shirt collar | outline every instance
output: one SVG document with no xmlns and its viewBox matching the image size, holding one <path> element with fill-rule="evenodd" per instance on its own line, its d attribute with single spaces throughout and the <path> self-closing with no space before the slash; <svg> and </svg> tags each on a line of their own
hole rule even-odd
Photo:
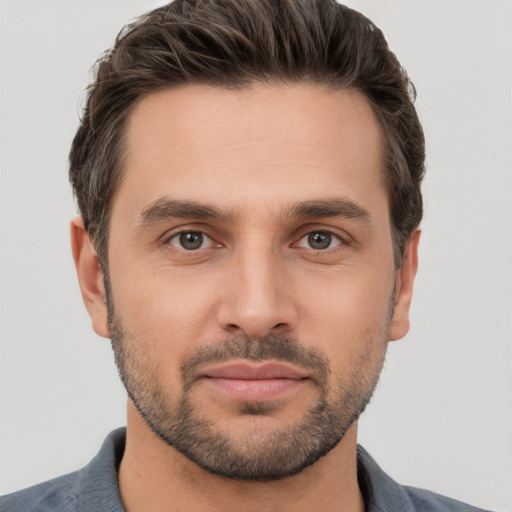
<svg viewBox="0 0 512 512">
<path fill-rule="evenodd" d="M 89 512 L 93 510 L 99 512 L 124 512 L 118 484 L 118 469 L 124 452 L 126 435 L 126 428 L 120 428 L 110 433 L 103 443 L 99 452 L 86 467 L 80 470 L 78 477 L 78 497 L 79 501 L 78 508 L 79 512 Z"/>
<path fill-rule="evenodd" d="M 365 512 L 390 512 L 398 510 L 413 510 L 414 506 L 404 488 L 386 474 L 362 446 L 358 445 L 357 450 L 358 480 L 359 486 L 365 502 Z"/>
<path fill-rule="evenodd" d="M 80 512 L 88 512 L 92 510 L 99 512 L 124 512 L 118 484 L 118 470 L 124 452 L 126 435 L 126 428 L 119 428 L 108 435 L 96 457 L 84 468 L 79 473 L 78 492 Z M 400 510 L 409 510 L 413 508 L 409 497 L 403 488 L 386 474 L 377 464 L 364 448 L 358 445 L 357 450 L 358 480 L 365 504 L 365 512 L 384 512 Z"/>
</svg>

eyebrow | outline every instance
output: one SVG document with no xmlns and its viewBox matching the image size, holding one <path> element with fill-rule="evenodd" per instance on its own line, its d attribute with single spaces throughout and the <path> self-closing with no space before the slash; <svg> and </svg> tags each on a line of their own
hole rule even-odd
<svg viewBox="0 0 512 512">
<path fill-rule="evenodd" d="M 350 200 L 343 198 L 331 198 L 323 200 L 314 200 L 296 203 L 291 206 L 289 215 L 293 217 L 308 218 L 332 218 L 339 217 L 347 219 L 354 219 L 369 220 L 370 214 L 368 210 Z"/>
<path fill-rule="evenodd" d="M 192 201 L 175 200 L 164 197 L 162 197 L 144 207 L 140 214 L 139 224 L 143 227 L 158 223 L 159 222 L 174 218 L 195 219 L 201 220 L 206 219 L 211 219 L 225 221 L 232 219 L 232 214 L 222 212 L 221 210 L 213 206 Z"/>
<path fill-rule="evenodd" d="M 237 216 L 231 211 L 225 212 L 215 206 L 188 200 L 175 200 L 165 197 L 161 197 L 143 208 L 140 214 L 138 223 L 140 227 L 145 227 L 174 218 L 204 220 L 216 220 L 226 222 L 231 221 Z M 330 198 L 321 200 L 312 200 L 294 203 L 282 210 L 282 217 L 289 218 L 338 218 L 367 220 L 371 217 L 369 212 L 361 206 L 345 198 Z"/>
</svg>

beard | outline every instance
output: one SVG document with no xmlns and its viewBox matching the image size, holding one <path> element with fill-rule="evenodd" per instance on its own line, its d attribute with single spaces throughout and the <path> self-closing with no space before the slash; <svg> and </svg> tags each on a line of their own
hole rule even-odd
<svg viewBox="0 0 512 512">
<path fill-rule="evenodd" d="M 160 383 L 158 359 L 151 356 L 151 350 L 145 340 L 128 333 L 115 313 L 112 299 L 107 286 L 107 300 L 112 345 L 119 374 L 130 398 L 150 429 L 164 442 L 210 473 L 234 480 L 251 481 L 273 481 L 295 475 L 324 456 L 340 442 L 345 433 L 365 409 L 377 384 L 384 360 L 389 325 L 376 336 L 362 341 L 362 349 L 351 366 L 343 375 L 332 379 L 328 358 L 318 349 L 306 347 L 294 338 L 272 334 L 256 339 L 245 336 L 234 336 L 211 345 L 200 346 L 180 367 L 182 387 L 179 399 L 173 403 L 169 391 Z M 191 394 L 198 368 L 206 363 L 227 361 L 237 359 L 259 362 L 274 360 L 287 362 L 307 370 L 317 390 L 316 398 L 299 421 L 294 424 L 270 429 L 261 427 L 257 421 L 248 421 L 248 426 L 234 435 L 221 430 L 215 421 L 204 417 L 200 409 L 194 405 Z M 275 403 L 251 401 L 238 404 L 236 412 L 239 417 L 249 416 L 255 419 L 272 415 Z"/>
</svg>

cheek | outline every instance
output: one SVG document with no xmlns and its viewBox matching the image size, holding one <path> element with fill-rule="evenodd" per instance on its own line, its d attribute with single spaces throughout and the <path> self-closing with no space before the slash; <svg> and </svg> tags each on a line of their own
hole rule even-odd
<svg viewBox="0 0 512 512">
<path fill-rule="evenodd" d="M 138 279 L 132 274 L 131 279 L 123 281 L 112 279 L 112 292 L 116 315 L 126 333 L 123 341 L 126 351 L 132 354 L 132 371 L 140 377 L 141 373 L 134 369 L 134 361 L 143 362 L 149 369 L 141 374 L 151 375 L 162 389 L 173 390 L 181 389 L 182 379 L 180 368 L 181 364 L 194 350 L 198 343 L 204 337 L 204 325 L 208 317 L 209 304 L 204 296 L 192 287 L 181 287 L 171 284 L 160 276 L 149 279 Z M 169 396 L 175 396 L 173 391 Z"/>
<path fill-rule="evenodd" d="M 306 285 L 301 287 L 300 295 L 304 297 L 303 305 L 305 316 L 322 319 L 322 325 L 330 330 L 334 329 L 346 332 L 353 329 L 357 332 L 368 329 L 373 330 L 375 323 L 379 324 L 388 317 L 394 286 L 393 275 L 389 272 L 385 274 L 381 272 L 365 272 L 352 268 L 346 268 L 326 276 L 322 279 L 311 279 Z"/>
<path fill-rule="evenodd" d="M 122 319 L 124 327 L 130 332 L 144 339 L 144 343 L 150 344 L 152 350 L 171 350 L 179 353 L 194 346 L 205 337 L 204 333 L 212 319 L 215 301 L 208 285 L 201 279 L 173 275 L 169 272 L 139 271 L 139 276 L 129 273 L 123 274 L 121 269 L 117 274 L 112 276 L 112 291 L 117 315 Z M 130 279 L 120 279 L 124 275 L 129 275 Z"/>
<path fill-rule="evenodd" d="M 299 336 L 321 347 L 331 362 L 331 369 L 335 372 L 345 372 L 347 368 L 372 354 L 382 354 L 387 346 L 393 283 L 389 275 L 385 278 L 380 274 L 359 274 L 352 268 L 342 274 L 334 275 L 321 286 L 316 285 L 303 289 L 302 293 L 310 299 L 304 304 L 303 316 L 304 322 Z"/>
</svg>

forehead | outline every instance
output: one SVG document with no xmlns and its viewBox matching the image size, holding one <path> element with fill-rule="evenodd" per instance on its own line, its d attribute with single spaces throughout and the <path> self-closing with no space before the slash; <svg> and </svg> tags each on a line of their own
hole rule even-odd
<svg viewBox="0 0 512 512">
<path fill-rule="evenodd" d="M 248 199 L 260 200 L 270 206 L 272 202 L 288 202 L 311 199 L 313 195 L 325 196 L 327 192 L 337 196 L 363 195 L 375 191 L 383 192 L 384 182 L 381 173 L 381 138 L 378 123 L 369 102 L 360 92 L 353 90 L 334 90 L 303 84 L 290 85 L 260 85 L 236 91 L 204 86 L 190 85 L 154 93 L 140 101 L 129 117 L 126 129 L 126 145 L 125 174 L 118 194 L 141 206 L 161 196 L 206 202 L 228 207 L 245 206 Z"/>
</svg>

